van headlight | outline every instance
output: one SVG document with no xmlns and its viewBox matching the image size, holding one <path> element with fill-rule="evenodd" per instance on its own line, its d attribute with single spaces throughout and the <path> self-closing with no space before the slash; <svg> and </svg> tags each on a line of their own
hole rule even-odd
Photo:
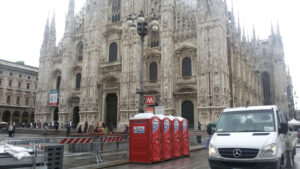
<svg viewBox="0 0 300 169">
<path fill-rule="evenodd" d="M 269 145 L 268 145 L 263 148 L 262 150 L 261 157 L 272 157 L 276 155 L 276 144 L 274 143 Z"/>
<path fill-rule="evenodd" d="M 217 156 L 217 152 L 215 147 L 211 144 L 210 143 L 208 152 L 209 156 Z"/>
</svg>

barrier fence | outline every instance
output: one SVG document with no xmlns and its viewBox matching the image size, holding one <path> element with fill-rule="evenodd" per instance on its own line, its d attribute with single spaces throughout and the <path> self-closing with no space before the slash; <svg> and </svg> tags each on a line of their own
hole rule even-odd
<svg viewBox="0 0 300 169">
<path fill-rule="evenodd" d="M 33 145 L 37 144 L 41 145 L 46 144 L 58 144 L 63 145 L 67 148 L 72 152 L 88 152 L 92 153 L 97 163 L 101 163 L 105 161 L 111 161 L 124 158 L 129 155 L 129 134 L 112 134 L 108 135 L 100 133 L 93 133 L 91 134 L 71 134 L 70 137 L 39 137 L 31 138 L 13 139 L 9 139 L 2 141 L 2 142 L 14 145 Z M 190 146 L 194 146 L 205 145 L 209 137 L 205 131 L 190 131 L 189 134 L 190 142 Z"/>
<path fill-rule="evenodd" d="M 113 134 L 109 135 L 99 134 L 79 134 L 81 135 L 75 134 L 77 135 L 71 135 L 71 137 L 47 137 L 31 138 L 13 139 L 9 139 L 2 141 L 2 144 L 23 145 L 36 145 L 57 144 L 64 145 L 68 147 L 69 151 L 74 152 L 91 152 L 93 153 L 97 163 L 102 163 L 104 158 L 107 159 L 104 161 L 111 161 L 116 160 L 119 158 L 123 158 L 126 156 L 128 156 L 129 144 L 128 134 Z"/>
</svg>

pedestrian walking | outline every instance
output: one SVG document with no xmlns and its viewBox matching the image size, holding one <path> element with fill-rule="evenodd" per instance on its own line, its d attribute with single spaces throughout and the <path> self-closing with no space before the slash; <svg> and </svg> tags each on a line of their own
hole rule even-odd
<svg viewBox="0 0 300 169">
<path fill-rule="evenodd" d="M 82 132 L 82 126 L 81 124 L 78 128 L 78 133 L 81 134 Z"/>
<path fill-rule="evenodd" d="M 69 137 L 70 133 L 70 127 L 71 126 L 67 125 L 67 129 L 66 136 Z"/>
<path fill-rule="evenodd" d="M 196 138 L 198 143 L 201 144 L 202 142 L 202 136 L 198 134 L 196 137 L 198 138 Z M 199 120 L 198 123 L 198 131 L 201 131 L 201 124 Z"/>
<path fill-rule="evenodd" d="M 125 134 L 129 134 L 129 129 L 128 125 L 125 125 L 124 135 Z"/>
<path fill-rule="evenodd" d="M 16 128 L 15 122 L 13 126 L 12 137 L 14 137 Z"/>
<path fill-rule="evenodd" d="M 13 128 L 13 124 L 12 126 L 11 122 L 8 128 L 9 137 L 12 137 Z"/>
<path fill-rule="evenodd" d="M 44 126 L 43 132 L 44 130 L 44 136 L 47 136 L 48 135 L 47 130 L 47 126 Z"/>
<path fill-rule="evenodd" d="M 84 133 L 86 133 L 88 128 L 88 122 L 86 120 L 84 128 Z"/>
</svg>

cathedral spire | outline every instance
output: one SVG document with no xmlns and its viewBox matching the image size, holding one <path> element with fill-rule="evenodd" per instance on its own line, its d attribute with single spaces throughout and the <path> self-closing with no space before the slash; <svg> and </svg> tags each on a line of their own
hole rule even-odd
<svg viewBox="0 0 300 169">
<path fill-rule="evenodd" d="M 254 23 L 253 26 L 253 39 L 252 37 L 253 42 L 256 42 L 256 33 Z"/>
<path fill-rule="evenodd" d="M 243 34 L 242 41 L 245 42 L 246 42 L 245 27 L 243 24 Z"/>
<path fill-rule="evenodd" d="M 273 36 L 274 35 L 274 31 L 273 22 L 271 22 L 271 35 Z"/>
<path fill-rule="evenodd" d="M 69 3 L 68 11 L 68 15 L 74 15 L 75 5 L 75 1 L 74 0 L 70 0 Z"/>
<path fill-rule="evenodd" d="M 49 15 L 46 21 L 44 33 L 43 44 L 43 46 L 47 44 L 49 36 Z"/>
<path fill-rule="evenodd" d="M 55 11 L 53 11 L 52 22 L 51 20 L 50 30 L 49 39 L 50 47 L 55 47 L 56 43 L 56 28 L 55 15 Z"/>
<path fill-rule="evenodd" d="M 280 35 L 280 31 L 279 22 L 277 20 L 277 35 L 281 36 Z"/>
</svg>

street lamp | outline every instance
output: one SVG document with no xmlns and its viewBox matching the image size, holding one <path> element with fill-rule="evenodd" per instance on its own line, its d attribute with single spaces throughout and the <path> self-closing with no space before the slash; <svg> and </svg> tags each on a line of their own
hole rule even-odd
<svg viewBox="0 0 300 169">
<path fill-rule="evenodd" d="M 138 15 L 134 14 L 129 14 L 128 18 L 127 19 L 127 24 L 129 28 L 130 31 L 135 31 L 136 28 L 138 33 L 138 34 L 141 38 L 141 56 L 140 75 L 140 88 L 139 90 L 138 88 L 136 93 L 140 95 L 139 103 L 139 107 L 138 112 L 140 113 L 144 113 L 144 102 L 143 98 L 145 93 L 144 90 L 144 44 L 145 37 L 148 33 L 148 28 L 150 27 L 153 32 L 157 32 L 159 30 L 157 17 L 156 16 L 153 12 L 150 17 L 145 17 L 143 11 L 141 11 Z M 148 21 L 150 21 L 150 26 L 148 26 Z M 135 20 L 138 23 L 136 24 L 135 25 Z"/>
</svg>

